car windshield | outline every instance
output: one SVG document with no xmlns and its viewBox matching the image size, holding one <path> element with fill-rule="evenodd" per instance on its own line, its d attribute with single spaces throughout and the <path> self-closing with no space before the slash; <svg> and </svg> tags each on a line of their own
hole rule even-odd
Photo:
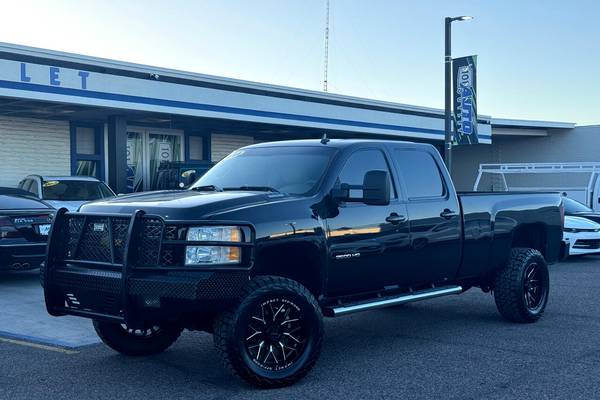
<svg viewBox="0 0 600 400">
<path fill-rule="evenodd" d="M 313 191 L 321 180 L 336 149 L 329 147 L 300 146 L 288 147 L 275 146 L 271 147 L 246 148 L 235 151 L 217 164 L 191 186 L 190 190 L 232 190 L 239 189 L 269 191 L 276 191 L 291 194 L 304 195 Z"/>
<path fill-rule="evenodd" d="M 115 196 L 103 182 L 76 180 L 48 180 L 43 183 L 43 199 L 46 200 L 73 201 L 90 201 Z"/>
<path fill-rule="evenodd" d="M 579 202 L 569 198 L 565 197 L 564 196 L 563 201 L 566 215 L 567 214 L 573 214 L 587 212 L 592 212 L 592 209 Z"/>
</svg>

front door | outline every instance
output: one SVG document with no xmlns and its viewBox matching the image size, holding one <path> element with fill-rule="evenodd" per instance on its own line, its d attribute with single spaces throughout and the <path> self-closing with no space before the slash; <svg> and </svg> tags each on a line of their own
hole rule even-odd
<svg viewBox="0 0 600 400">
<path fill-rule="evenodd" d="M 163 178 L 168 175 L 162 173 L 166 163 L 175 162 L 183 160 L 183 133 L 175 131 L 161 131 L 149 129 L 137 128 L 128 128 L 127 155 L 127 180 L 128 192 L 135 192 L 161 189 L 164 185 Z"/>
<path fill-rule="evenodd" d="M 398 200 L 395 185 L 392 184 L 391 200 L 389 205 L 379 206 L 351 202 L 339 204 L 339 215 L 327 219 L 327 232 L 330 260 L 330 266 L 327 279 L 328 295 L 337 296 L 380 290 L 398 283 L 398 276 L 403 267 L 404 253 L 408 250 L 409 240 L 406 205 Z M 349 156 L 337 179 L 336 184 L 346 183 L 352 185 L 361 185 L 365 173 L 370 170 L 390 170 L 384 154 L 379 148 L 357 150 Z M 362 193 L 351 193 L 351 197 L 361 197 Z M 390 178 L 394 181 L 390 173 Z"/>
</svg>

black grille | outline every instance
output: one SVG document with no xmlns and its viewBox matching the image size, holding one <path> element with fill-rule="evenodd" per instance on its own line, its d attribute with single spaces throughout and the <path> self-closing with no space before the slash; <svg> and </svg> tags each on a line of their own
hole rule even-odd
<svg viewBox="0 0 600 400">
<path fill-rule="evenodd" d="M 62 252 L 62 258 L 86 261 L 122 264 L 124 260 L 124 255 L 130 219 L 126 217 L 89 216 L 71 215 L 67 218 L 63 227 L 62 236 L 63 247 Z M 143 265 L 159 265 L 161 260 L 161 244 L 164 224 L 159 218 L 143 218 L 137 248 L 138 264 Z M 170 227 L 165 237 L 177 236 L 177 227 Z M 167 252 L 164 259 L 173 259 Z"/>
<path fill-rule="evenodd" d="M 112 232 L 114 247 L 114 253 L 115 263 L 122 263 L 127 238 L 127 234 L 129 225 L 129 219 L 125 218 L 112 218 Z"/>
<path fill-rule="evenodd" d="M 143 221 L 143 227 L 138 248 L 138 263 L 141 265 L 159 265 L 160 262 L 159 258 L 162 238 L 163 226 L 164 226 L 161 220 L 155 219 L 148 219 Z"/>
<path fill-rule="evenodd" d="M 109 237 L 107 225 L 107 219 L 90 219 L 83 228 L 79 244 L 75 254 L 75 259 L 105 262 L 111 262 L 111 247 L 109 241 Z"/>
<path fill-rule="evenodd" d="M 575 248 L 586 249 L 600 249 L 600 240 L 598 239 L 577 239 L 573 247 Z"/>
<path fill-rule="evenodd" d="M 161 265 L 166 266 L 172 266 L 177 264 L 180 258 L 180 254 L 182 250 L 178 250 L 177 246 L 168 245 L 164 245 L 161 251 L 161 257 L 160 261 Z M 180 235 L 179 234 L 180 229 L 176 226 L 172 225 L 165 226 L 164 236 L 165 240 L 178 240 Z"/>
</svg>

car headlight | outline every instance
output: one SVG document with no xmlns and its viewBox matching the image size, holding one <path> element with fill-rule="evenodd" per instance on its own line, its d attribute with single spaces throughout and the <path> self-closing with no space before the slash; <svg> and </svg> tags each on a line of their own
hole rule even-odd
<svg viewBox="0 0 600 400">
<path fill-rule="evenodd" d="M 207 245 L 195 246 L 186 246 L 185 265 L 202 265 L 225 264 L 239 264 L 241 260 L 241 248 L 236 246 Z M 188 241 L 217 242 L 242 242 L 242 232 L 240 227 L 232 226 L 206 226 L 204 227 L 189 227 L 186 238 Z"/>
</svg>

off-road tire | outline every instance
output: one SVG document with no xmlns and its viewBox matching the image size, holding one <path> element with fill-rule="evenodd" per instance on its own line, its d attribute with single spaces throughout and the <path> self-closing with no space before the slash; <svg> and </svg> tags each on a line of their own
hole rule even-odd
<svg viewBox="0 0 600 400">
<path fill-rule="evenodd" d="M 496 274 L 494 289 L 495 302 L 499 312 L 507 320 L 520 323 L 531 323 L 536 321 L 543 315 L 549 296 L 549 274 L 545 259 L 538 250 L 527 248 L 512 248 L 508 264 Z M 540 298 L 530 303 L 526 293 L 531 286 L 526 275 L 531 273 L 533 267 L 539 282 Z"/>
<path fill-rule="evenodd" d="M 154 327 L 150 328 L 151 333 L 144 336 L 140 334 L 133 333 L 121 324 L 94 320 L 93 325 L 96 332 L 104 344 L 116 351 L 122 354 L 130 356 L 147 356 L 161 353 L 171 346 L 179 337 L 183 329 L 176 326 Z"/>
<path fill-rule="evenodd" d="M 323 336 L 323 319 L 320 307 L 309 290 L 296 281 L 276 276 L 259 276 L 250 281 L 244 290 L 238 305 L 216 316 L 214 328 L 214 343 L 226 367 L 236 375 L 253 385 L 263 388 L 273 388 L 291 385 L 305 376 L 312 368 L 319 357 Z M 275 366 L 281 369 L 269 369 L 261 361 L 262 357 L 253 355 L 249 347 L 256 347 L 249 344 L 247 335 L 252 324 L 257 323 L 259 328 L 264 325 L 266 332 L 272 329 L 265 324 L 273 314 L 273 325 L 277 325 L 276 318 L 278 314 L 268 310 L 262 313 L 262 322 L 259 314 L 256 322 L 252 322 L 257 310 L 262 310 L 265 304 L 283 305 L 287 307 L 285 316 L 279 314 L 279 318 L 287 318 L 291 310 L 299 316 L 300 332 L 305 334 L 298 338 L 304 338 L 302 346 L 295 354 L 289 353 L 287 362 L 292 365 Z M 281 343 L 264 333 L 265 338 L 259 336 L 256 341 L 264 340 L 266 351 L 270 343 Z M 282 343 L 279 359 L 285 358 L 286 349 Z M 296 327 L 291 322 L 281 326 Z M 288 361 L 293 357 L 297 357 L 294 362 Z M 272 361 L 278 361 L 274 353 Z M 254 326 L 250 332 L 258 331 Z M 294 348 L 298 344 L 291 343 Z"/>
</svg>

